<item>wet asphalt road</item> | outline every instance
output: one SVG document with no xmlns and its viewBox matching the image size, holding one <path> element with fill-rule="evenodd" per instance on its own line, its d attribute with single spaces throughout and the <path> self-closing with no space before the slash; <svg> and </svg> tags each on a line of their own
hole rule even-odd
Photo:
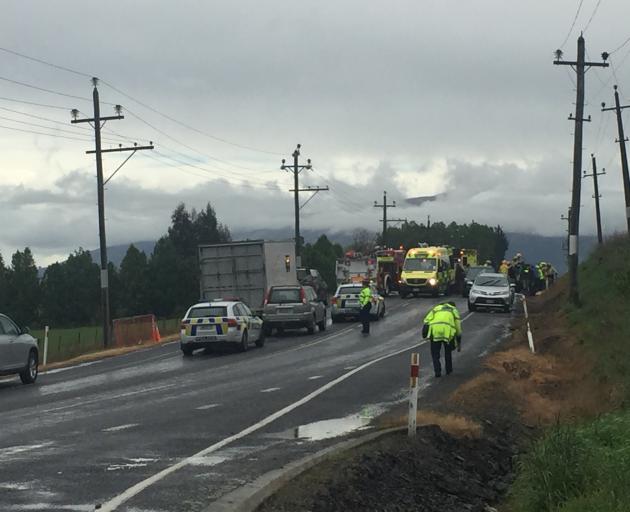
<svg viewBox="0 0 630 512">
<path fill-rule="evenodd" d="M 421 341 L 419 332 L 423 315 L 438 299 L 423 298 L 402 300 L 395 296 L 387 300 L 387 317 L 372 324 L 372 336 L 363 339 L 356 323 L 331 324 L 326 331 L 311 336 L 296 331 L 268 339 L 265 348 L 220 355 L 197 352 L 193 358 L 183 358 L 177 344 L 173 343 L 90 364 L 42 374 L 35 386 L 23 386 L 15 379 L 0 381 L 0 511 L 92 511 L 100 503 L 103 509 L 132 512 L 213 510 L 214 501 L 268 471 L 340 440 L 332 435 L 363 426 L 374 416 L 401 401 L 406 395 L 411 347 Z M 464 299 L 455 299 L 465 320 L 463 351 L 454 357 L 455 374 L 438 380 L 433 379 L 428 344 L 421 345 L 421 403 L 438 400 L 478 368 L 482 357 L 497 344 L 507 329 L 509 314 L 467 313 Z"/>
</svg>

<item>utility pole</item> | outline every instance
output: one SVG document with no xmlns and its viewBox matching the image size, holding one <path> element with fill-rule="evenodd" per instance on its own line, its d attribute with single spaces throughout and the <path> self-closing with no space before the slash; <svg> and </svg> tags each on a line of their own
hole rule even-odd
<svg viewBox="0 0 630 512">
<path fill-rule="evenodd" d="M 293 165 L 285 165 L 286 160 L 282 159 L 281 169 L 293 172 L 294 182 L 294 188 L 289 191 L 294 193 L 295 236 L 295 246 L 296 268 L 301 266 L 301 247 L 300 224 L 300 217 L 299 212 L 319 191 L 329 191 L 328 186 L 324 187 L 310 187 L 299 189 L 299 174 L 304 170 L 310 170 L 312 166 L 309 158 L 306 165 L 300 165 L 299 160 L 301 144 L 297 144 L 297 148 L 292 155 L 294 160 Z M 313 194 L 301 207 L 299 203 L 299 192 L 312 192 Z"/>
<path fill-rule="evenodd" d="M 598 243 L 601 245 L 603 242 L 602 227 L 601 223 L 600 202 L 601 195 L 599 194 L 598 185 L 598 181 L 597 177 L 606 174 L 605 169 L 599 173 L 597 171 L 596 161 L 596 157 L 591 153 L 592 163 L 592 174 L 588 174 L 584 170 L 584 178 L 593 176 L 594 192 L 595 206 Z"/>
<path fill-rule="evenodd" d="M 392 208 L 396 207 L 396 203 L 394 200 L 391 205 L 387 203 L 387 193 L 388 192 L 384 191 L 383 200 L 383 204 L 378 204 L 377 201 L 374 201 L 374 208 L 383 208 L 382 231 L 382 245 L 386 248 L 388 247 L 387 240 L 387 222 L 388 224 L 387 215 L 387 208 Z"/>
<path fill-rule="evenodd" d="M 566 217 L 565 215 L 561 215 L 560 219 L 567 222 L 567 227 L 566 231 L 567 235 L 566 244 L 565 250 L 567 251 L 567 266 L 569 262 L 569 238 L 570 228 L 571 210 L 571 206 L 570 208 L 569 206 Z"/>
<path fill-rule="evenodd" d="M 124 119 L 121 105 L 114 106 L 116 116 L 101 116 L 98 88 L 98 78 L 94 77 L 92 81 L 93 89 L 93 118 L 78 119 L 79 110 L 75 109 L 71 110 L 72 118 L 71 123 L 75 124 L 82 123 L 88 123 L 94 128 L 95 140 L 95 149 L 86 151 L 86 154 L 95 154 L 97 177 L 97 193 L 100 253 L 100 262 L 101 304 L 103 328 L 103 341 L 104 347 L 109 347 L 111 343 L 109 287 L 108 280 L 108 265 L 104 205 L 104 186 L 138 150 L 154 149 L 152 142 L 147 146 L 139 146 L 135 143 L 133 147 L 120 147 L 113 149 L 102 149 L 101 142 L 101 130 L 107 121 Z M 103 173 L 102 154 L 112 152 L 126 152 L 127 150 L 132 152 L 105 181 Z"/>
<path fill-rule="evenodd" d="M 621 109 L 630 108 L 630 105 L 620 106 L 619 94 L 617 85 L 614 85 L 615 107 L 611 108 L 605 108 L 605 103 L 602 103 L 602 111 L 606 111 L 615 110 L 617 115 L 618 135 L 618 139 L 617 141 L 620 145 L 620 150 L 623 180 L 625 200 L 625 209 L 628 233 L 630 234 L 630 182 L 626 145 L 627 138 L 625 138 Z"/>
<path fill-rule="evenodd" d="M 578 252 L 580 201 L 581 195 L 582 158 L 583 130 L 583 123 L 591 118 L 584 119 L 585 73 L 587 68 L 594 67 L 608 67 L 608 63 L 604 62 L 585 62 L 585 40 L 581 34 L 577 43 L 577 61 L 562 61 L 562 50 L 557 50 L 554 65 L 569 65 L 575 70 L 577 77 L 576 108 L 575 115 L 569 114 L 569 120 L 575 121 L 572 190 L 571 213 L 569 223 L 569 253 L 568 260 L 570 288 L 569 293 L 570 301 L 575 305 L 580 305 L 578 285 Z M 605 61 L 609 55 L 603 52 L 602 57 Z"/>
</svg>

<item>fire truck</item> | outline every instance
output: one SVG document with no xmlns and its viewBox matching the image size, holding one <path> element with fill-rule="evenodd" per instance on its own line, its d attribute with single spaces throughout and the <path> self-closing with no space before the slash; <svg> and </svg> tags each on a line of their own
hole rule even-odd
<svg viewBox="0 0 630 512">
<path fill-rule="evenodd" d="M 385 296 L 389 295 L 391 291 L 399 291 L 400 279 L 406 254 L 405 249 L 381 249 L 376 251 L 376 260 L 377 264 L 376 273 L 376 282 L 379 292 Z"/>
</svg>

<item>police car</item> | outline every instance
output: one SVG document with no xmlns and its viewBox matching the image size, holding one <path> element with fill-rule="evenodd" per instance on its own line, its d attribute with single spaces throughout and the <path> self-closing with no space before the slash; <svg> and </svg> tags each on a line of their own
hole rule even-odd
<svg viewBox="0 0 630 512">
<path fill-rule="evenodd" d="M 242 351 L 248 350 L 250 343 L 255 342 L 256 346 L 263 347 L 265 342 L 262 319 L 254 315 L 246 304 L 237 300 L 219 300 L 195 304 L 189 308 L 181 323 L 180 340 L 180 347 L 185 356 L 191 356 L 193 351 L 200 348 L 223 347 L 230 345 L 236 346 Z"/>
<path fill-rule="evenodd" d="M 341 284 L 338 288 L 331 301 L 331 313 L 332 321 L 335 322 L 352 317 L 358 317 L 361 309 L 359 301 L 359 296 L 363 287 L 361 284 Z M 377 321 L 385 316 L 385 303 L 384 299 L 378 292 L 376 286 L 370 284 L 370 288 L 372 295 L 372 302 L 370 312 L 371 318 Z"/>
</svg>

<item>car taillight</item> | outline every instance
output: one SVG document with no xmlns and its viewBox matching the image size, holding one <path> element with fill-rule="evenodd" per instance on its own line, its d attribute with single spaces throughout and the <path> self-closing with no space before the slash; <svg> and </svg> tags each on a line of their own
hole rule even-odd
<svg viewBox="0 0 630 512">
<path fill-rule="evenodd" d="M 228 325 L 228 327 L 237 327 L 238 324 L 237 323 L 236 319 L 232 318 L 229 318 L 227 323 Z"/>
<path fill-rule="evenodd" d="M 187 325 L 186 323 L 182 323 L 180 326 L 181 331 L 182 330 L 186 330 Z"/>
<path fill-rule="evenodd" d="M 300 297 L 301 301 L 303 304 L 307 304 L 307 302 L 304 289 L 302 288 L 300 288 Z"/>
<path fill-rule="evenodd" d="M 337 297 L 335 296 L 333 296 L 331 300 L 332 305 L 333 304 L 337 304 Z"/>
<path fill-rule="evenodd" d="M 264 301 L 263 305 L 266 306 L 268 304 L 269 300 L 270 289 L 269 291 L 268 289 L 265 293 Z"/>
</svg>

